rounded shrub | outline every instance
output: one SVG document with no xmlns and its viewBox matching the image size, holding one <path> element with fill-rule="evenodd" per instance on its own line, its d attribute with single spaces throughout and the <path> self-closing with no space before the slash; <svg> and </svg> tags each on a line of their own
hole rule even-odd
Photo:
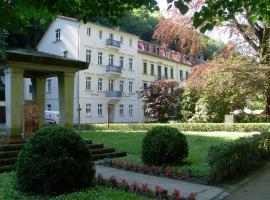
<svg viewBox="0 0 270 200">
<path fill-rule="evenodd" d="M 94 165 L 91 155 L 85 143 L 80 136 L 76 134 L 73 130 L 62 127 L 60 126 L 52 125 L 43 128 L 36 132 L 36 134 L 31 137 L 26 145 L 25 145 L 18 158 L 17 165 L 17 185 L 19 190 L 23 192 L 46 195 L 55 195 L 74 191 L 92 185 L 95 172 Z"/>
<path fill-rule="evenodd" d="M 183 159 L 187 157 L 188 153 L 188 146 L 186 136 L 180 132 L 176 128 L 165 126 L 157 126 L 148 131 L 146 136 L 144 137 L 142 147 L 142 160 L 147 164 L 156 165 L 171 164 L 180 163 Z"/>
</svg>

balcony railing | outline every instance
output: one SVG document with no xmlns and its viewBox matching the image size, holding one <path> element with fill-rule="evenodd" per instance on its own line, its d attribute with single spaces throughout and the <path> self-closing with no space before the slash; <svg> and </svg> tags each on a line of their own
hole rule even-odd
<svg viewBox="0 0 270 200">
<path fill-rule="evenodd" d="M 110 46 L 118 48 L 120 48 L 120 41 L 115 40 L 111 39 L 107 39 L 106 42 L 106 46 Z"/>
<path fill-rule="evenodd" d="M 120 66 L 108 65 L 106 67 L 106 72 L 119 73 L 119 75 L 122 71 L 122 68 Z"/>
<path fill-rule="evenodd" d="M 122 98 L 122 92 L 120 91 L 106 91 L 106 97 L 115 98 Z"/>
</svg>

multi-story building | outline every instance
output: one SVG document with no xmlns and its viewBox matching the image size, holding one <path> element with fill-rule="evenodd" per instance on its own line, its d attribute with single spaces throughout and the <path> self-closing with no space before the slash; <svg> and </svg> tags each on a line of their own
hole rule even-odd
<svg viewBox="0 0 270 200">
<path fill-rule="evenodd" d="M 163 79 L 174 80 L 182 84 L 185 78 L 191 70 L 191 65 L 182 59 L 179 53 L 142 41 L 135 35 L 106 27 L 92 23 L 82 23 L 75 19 L 66 17 L 59 16 L 51 25 L 41 40 L 37 47 L 38 51 L 44 52 L 70 58 L 82 60 L 89 62 L 89 69 L 76 73 L 75 80 L 74 107 L 74 118 L 74 123 L 105 123 L 109 120 L 111 122 L 138 122 L 144 119 L 142 102 L 139 100 L 136 92 L 140 89 L 157 80 Z M 58 95 L 57 78 L 49 78 L 46 84 L 46 110 L 58 110 Z M 31 96 L 31 82 L 27 79 L 25 93 L 26 99 Z"/>
</svg>

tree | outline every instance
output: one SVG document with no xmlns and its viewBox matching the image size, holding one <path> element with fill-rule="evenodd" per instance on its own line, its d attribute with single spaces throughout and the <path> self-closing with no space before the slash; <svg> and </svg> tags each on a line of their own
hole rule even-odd
<svg viewBox="0 0 270 200">
<path fill-rule="evenodd" d="M 177 115 L 176 109 L 178 100 L 179 100 L 179 95 L 180 89 L 175 81 L 168 81 L 160 80 L 162 81 L 157 81 L 153 83 L 146 88 L 140 91 L 139 91 L 138 95 L 142 100 L 144 104 L 145 115 L 155 122 L 166 122 L 172 117 L 176 115 Z"/>
<path fill-rule="evenodd" d="M 196 104 L 190 109 L 183 109 L 182 112 L 185 120 L 195 122 L 223 122 L 225 114 L 237 109 L 242 109 L 247 106 L 249 100 L 254 100 L 257 96 L 257 94 L 262 94 L 266 92 L 264 91 L 267 78 L 270 74 L 270 70 L 262 65 L 258 65 L 257 61 L 254 58 L 236 54 L 233 46 L 228 46 L 213 60 L 204 64 L 196 66 L 186 82 L 184 96 L 182 102 L 185 102 L 193 96 L 197 95 L 197 101 L 192 103 L 192 105 Z"/>
<path fill-rule="evenodd" d="M 195 28 L 199 28 L 203 32 L 214 29 L 213 28 L 222 24 L 228 26 L 235 33 L 240 34 L 253 50 L 258 58 L 261 65 L 265 65 L 270 68 L 270 1 L 268 0 L 252 1 L 254 0 L 238 0 L 230 1 L 218 0 L 214 1 L 210 0 L 200 0 L 201 6 L 194 14 L 193 17 L 193 24 Z M 190 0 L 168 0 L 170 8 L 174 3 L 174 6 L 178 8 L 182 14 L 186 14 L 189 10 L 191 2 Z M 269 83 L 265 84 L 266 108 L 266 113 L 270 114 L 270 81 L 264 81 Z"/>
</svg>

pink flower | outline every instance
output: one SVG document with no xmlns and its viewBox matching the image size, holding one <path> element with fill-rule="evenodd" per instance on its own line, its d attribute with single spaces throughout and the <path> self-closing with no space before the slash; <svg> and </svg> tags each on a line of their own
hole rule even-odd
<svg viewBox="0 0 270 200">
<path fill-rule="evenodd" d="M 172 194 L 174 199 L 175 200 L 182 200 L 183 198 L 183 197 L 179 190 L 175 189 Z"/>
<path fill-rule="evenodd" d="M 110 178 L 110 182 L 113 187 L 116 187 L 117 185 L 116 177 L 115 176 L 111 176 Z"/>
<path fill-rule="evenodd" d="M 136 172 L 138 172 L 140 167 L 138 164 L 133 164 L 133 170 Z"/>
<path fill-rule="evenodd" d="M 160 186 L 156 185 L 155 188 L 156 194 L 160 194 L 163 193 L 164 189 Z"/>
<path fill-rule="evenodd" d="M 168 176 L 172 176 L 173 172 L 170 168 L 165 168 L 164 171 L 165 175 Z"/>
<path fill-rule="evenodd" d="M 141 189 L 143 193 L 147 193 L 149 190 L 148 184 L 146 182 L 144 185 L 143 183 Z"/>
<path fill-rule="evenodd" d="M 191 192 L 188 197 L 189 200 L 196 200 L 196 198 L 197 194 L 193 192 Z"/>
<path fill-rule="evenodd" d="M 158 167 L 153 166 L 151 169 L 152 174 L 157 175 L 161 174 L 160 173 L 160 171 Z"/>
<path fill-rule="evenodd" d="M 120 169 L 121 167 L 122 169 L 122 165 L 121 161 L 117 160 L 114 162 L 114 165 L 115 167 Z"/>
<path fill-rule="evenodd" d="M 124 166 L 126 170 L 130 170 L 131 166 L 129 161 L 125 161 L 124 164 Z"/>
<path fill-rule="evenodd" d="M 137 191 L 139 188 L 139 184 L 137 182 L 133 182 L 131 186 L 130 185 L 130 190 L 133 192 L 137 192 Z"/>
<path fill-rule="evenodd" d="M 128 185 L 128 181 L 126 179 L 122 179 L 121 182 L 122 185 Z"/>
<path fill-rule="evenodd" d="M 178 178 L 182 179 L 183 181 L 185 179 L 185 175 L 183 171 L 183 170 L 180 169 L 177 173 Z"/>
</svg>

